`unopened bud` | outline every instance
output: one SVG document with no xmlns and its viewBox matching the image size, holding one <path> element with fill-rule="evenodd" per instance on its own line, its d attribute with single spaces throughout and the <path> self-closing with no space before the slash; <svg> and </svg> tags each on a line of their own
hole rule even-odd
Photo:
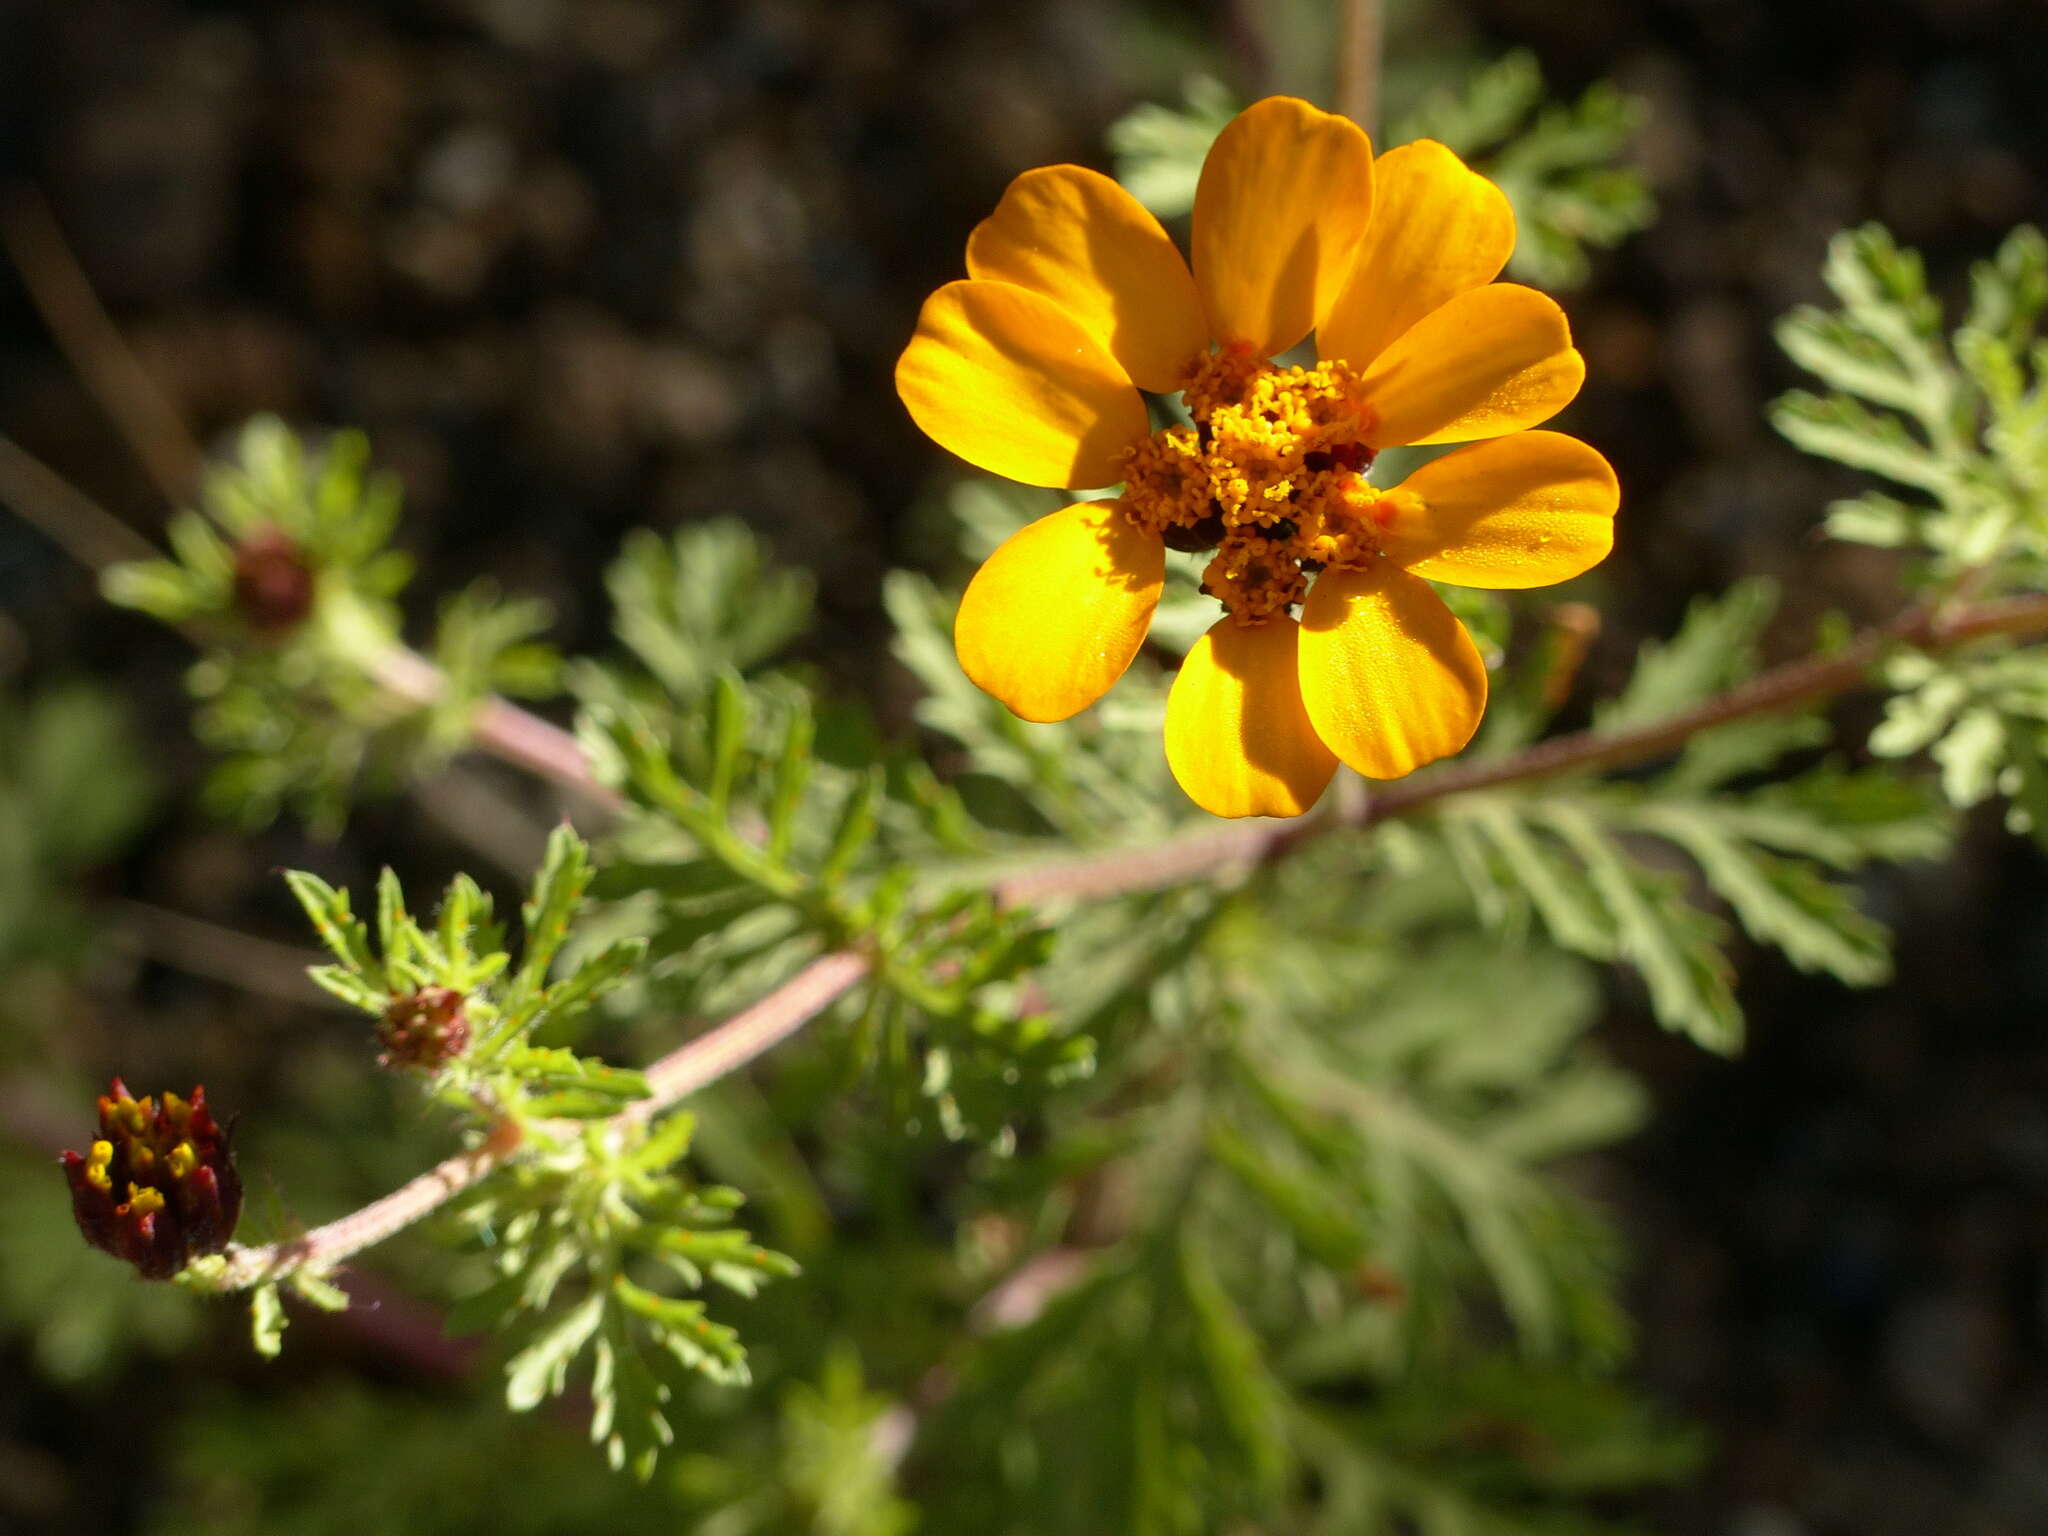
<svg viewBox="0 0 2048 1536">
<path fill-rule="evenodd" d="M 264 525 L 246 534 L 235 548 L 233 590 L 236 609 L 254 632 L 267 638 L 279 638 L 296 628 L 311 613 L 315 591 L 315 574 L 298 543 L 276 526 Z"/>
<path fill-rule="evenodd" d="M 233 1234 L 241 1204 L 241 1182 L 233 1164 L 228 1134 L 210 1117 L 202 1087 L 196 1087 L 188 1101 L 172 1093 L 135 1100 L 118 1077 L 98 1101 L 99 1135 L 87 1153 L 65 1152 L 61 1159 L 73 1196 L 75 1218 L 88 1243 L 135 1265 L 144 1279 L 169 1279 L 194 1258 L 221 1252 Z"/>
<path fill-rule="evenodd" d="M 378 1061 L 386 1067 L 411 1066 L 433 1071 L 461 1053 L 470 1041 L 470 1024 L 464 1008 L 465 994 L 450 988 L 433 986 L 394 998 L 379 1021 L 376 1033 L 383 1050 Z"/>
</svg>

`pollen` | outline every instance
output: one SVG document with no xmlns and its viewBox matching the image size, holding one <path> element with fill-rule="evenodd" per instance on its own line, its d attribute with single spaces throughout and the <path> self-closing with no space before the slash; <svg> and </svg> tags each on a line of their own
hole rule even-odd
<svg viewBox="0 0 2048 1536">
<path fill-rule="evenodd" d="M 1214 550 L 1202 583 L 1240 623 L 1259 624 L 1303 601 L 1311 573 L 1325 565 L 1358 565 L 1377 557 L 1384 519 L 1377 515 L 1378 492 L 1363 479 L 1374 452 L 1364 441 L 1376 418 L 1355 370 L 1339 361 L 1283 369 L 1236 346 L 1211 353 L 1193 368 L 1183 393 L 1192 424 L 1164 427 L 1127 451 L 1122 506 L 1132 521 L 1180 551 Z"/>
</svg>

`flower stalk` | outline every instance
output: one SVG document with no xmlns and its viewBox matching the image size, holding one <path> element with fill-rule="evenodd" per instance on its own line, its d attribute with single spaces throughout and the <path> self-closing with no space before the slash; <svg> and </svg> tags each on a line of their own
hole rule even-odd
<svg viewBox="0 0 2048 1536">
<path fill-rule="evenodd" d="M 2020 639 L 2048 635 L 2048 595 L 1998 600 L 1944 611 L 1921 605 L 1861 634 L 1835 654 L 1788 663 L 1694 709 L 1640 730 L 1560 736 L 1502 760 L 1427 774 L 1309 819 L 1242 823 L 1144 848 L 1111 850 L 1022 872 L 996 884 L 995 895 L 1006 906 L 1050 900 L 1096 900 L 1167 887 L 1232 868 L 1247 868 L 1285 856 L 1321 836 L 1415 815 L 1451 796 L 1590 769 L 1626 766 L 1670 752 L 1701 732 L 1742 718 L 1815 706 L 1858 686 L 1876 663 L 1899 645 L 1938 651 L 1998 636 Z M 645 1070 L 651 1093 L 620 1113 L 620 1124 L 650 1120 L 792 1037 L 870 975 L 871 962 L 856 950 L 823 954 L 747 1009 L 675 1049 Z M 206 1278 L 207 1289 L 238 1290 L 303 1269 L 322 1272 L 413 1224 L 475 1184 L 517 1149 L 488 1142 L 445 1161 L 372 1204 L 291 1241 L 229 1252 L 225 1266 Z"/>
</svg>

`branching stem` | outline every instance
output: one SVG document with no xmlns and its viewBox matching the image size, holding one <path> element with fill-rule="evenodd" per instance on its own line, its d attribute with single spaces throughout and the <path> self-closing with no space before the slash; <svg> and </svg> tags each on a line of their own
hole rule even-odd
<svg viewBox="0 0 2048 1536">
<path fill-rule="evenodd" d="M 995 887 L 1005 905 L 1052 899 L 1093 899 L 1170 886 L 1202 875 L 1268 862 L 1331 830 L 1366 827 L 1418 812 L 1449 796 L 1573 772 L 1626 766 L 1672 752 L 1697 733 L 1745 717 L 1811 706 L 1852 688 L 1896 645 L 1939 650 L 1998 634 L 2018 638 L 2048 634 L 2048 595 L 1969 604 L 1921 604 L 1836 651 L 1779 667 L 1692 710 L 1631 732 L 1583 732 L 1543 742 L 1502 760 L 1470 763 L 1395 783 L 1362 800 L 1333 797 L 1331 811 L 1319 817 L 1235 825 L 1145 849 L 1113 850 L 1022 872 Z M 112 325 L 41 197 L 21 191 L 0 207 L 0 236 L 63 348 L 105 404 L 169 501 L 178 502 L 196 478 L 200 452 L 174 410 Z M 653 1091 L 616 1118 L 621 1126 L 649 1119 L 789 1038 L 870 974 L 871 962 L 856 950 L 824 954 L 747 1009 L 661 1058 L 645 1073 Z M 415 1223 L 482 1179 L 517 1149 L 492 1139 L 446 1160 L 377 1201 L 293 1240 L 231 1251 L 214 1285 L 238 1290 L 302 1270 L 325 1271 Z M 0 501 L 11 505 L 81 562 L 96 569 L 155 554 L 149 542 L 19 447 L 0 437 Z M 620 799 L 596 781 L 573 735 L 501 698 L 484 699 L 470 723 L 473 746 L 613 810 Z M 1378 108 L 1384 0 L 1342 0 L 1334 106 L 1371 132 Z M 442 697 L 448 680 L 426 657 L 394 643 L 363 658 L 369 675 L 394 697 L 424 708 Z"/>
<path fill-rule="evenodd" d="M 1111 850 L 1022 872 L 995 885 L 1006 906 L 1052 899 L 1087 900 L 1170 886 L 1203 875 L 1268 862 L 1334 829 L 1366 827 L 1415 813 L 1449 796 L 1578 771 L 1626 766 L 1670 752 L 1701 731 L 1747 716 L 1811 706 L 1852 688 L 1896 645 L 1938 650 L 1997 635 L 2019 638 L 2048 634 L 2048 596 L 2025 596 L 1973 604 L 1917 605 L 1887 624 L 1865 631 L 1836 653 L 1782 665 L 1697 708 L 1631 732 L 1583 732 L 1542 742 L 1504 760 L 1466 764 L 1404 780 L 1325 815 L 1288 822 L 1241 823 L 1147 848 Z M 655 1092 L 621 1117 L 643 1121 L 744 1065 L 793 1034 L 870 973 L 866 956 L 841 950 L 821 957 L 748 1009 L 662 1058 L 647 1071 Z M 378 1201 L 290 1242 L 233 1251 L 222 1286 L 239 1289 L 304 1267 L 327 1269 L 422 1218 L 477 1181 L 506 1156 L 484 1147 L 451 1158 Z M 140 537 L 33 457 L 0 438 L 0 495 L 83 562 L 96 567 L 135 556 Z M 483 701 L 470 725 L 474 747 L 615 810 L 619 797 L 596 781 L 573 735 L 500 697 Z M 423 707 L 441 697 L 447 679 L 427 658 L 394 643 L 365 662 L 373 678 L 395 697 Z"/>
<path fill-rule="evenodd" d="M 2031 595 L 1945 609 L 1918 604 L 1887 624 L 1864 631 L 1834 655 L 1812 656 L 1774 669 L 1691 710 L 1632 731 L 1609 734 L 1588 731 L 1551 739 L 1501 761 L 1472 763 L 1395 784 L 1372 798 L 1362 822 L 1367 825 L 1409 814 L 1447 796 L 1576 771 L 1627 766 L 1665 755 L 1702 731 L 1748 716 L 1777 713 L 1819 703 L 1858 686 L 1889 650 L 1901 645 L 1937 652 L 1996 635 L 2024 638 L 2048 633 L 2048 596 Z"/>
<path fill-rule="evenodd" d="M 1670 752 L 1700 732 L 1750 716 L 1812 706 L 1855 687 L 1895 645 L 1940 650 L 1998 635 L 2019 638 L 2048 634 L 2048 596 L 2024 596 L 1949 609 L 1915 606 L 1888 624 L 1866 631 L 1837 653 L 1786 664 L 1689 711 L 1634 731 L 1611 733 L 1589 731 L 1552 739 L 1501 761 L 1458 767 L 1400 782 L 1367 799 L 1356 814 L 1241 824 L 1147 848 L 1114 850 L 1027 871 L 996 884 L 998 899 L 1012 905 L 1047 899 L 1095 899 L 1170 886 L 1203 874 L 1270 861 L 1331 830 L 1369 826 L 1416 813 L 1449 796 L 1573 772 L 1627 766 Z M 646 1070 L 653 1093 L 621 1114 L 621 1122 L 645 1121 L 750 1062 L 793 1034 L 868 976 L 871 963 L 856 951 L 837 951 L 820 957 L 751 1007 L 665 1056 Z M 418 1220 L 480 1179 L 503 1157 L 481 1148 L 450 1159 L 382 1199 L 291 1242 L 233 1252 L 222 1288 L 242 1288 L 305 1266 L 326 1269 Z M 510 757 L 536 767 L 534 757 Z"/>
<path fill-rule="evenodd" d="M 868 973 L 866 958 L 850 952 L 833 952 L 815 960 L 760 1001 L 655 1062 L 645 1074 L 653 1092 L 616 1117 L 621 1126 L 649 1119 L 711 1082 L 733 1072 L 796 1031 L 856 985 Z M 300 1237 L 260 1247 L 230 1249 L 227 1266 L 215 1279 L 214 1288 L 236 1291 L 304 1269 L 323 1272 L 415 1223 L 478 1182 L 518 1149 L 516 1141 L 502 1147 L 491 1141 L 447 1159 L 384 1197 Z"/>
<path fill-rule="evenodd" d="M 497 695 L 490 695 L 480 702 L 470 722 L 470 741 L 475 748 L 615 811 L 621 803 L 617 795 L 594 778 L 581 747 L 569 732 Z M 394 644 L 380 649 L 366 664 L 370 677 L 395 698 L 424 709 L 437 701 L 446 689 L 446 677 L 430 660 L 405 646 Z"/>
</svg>

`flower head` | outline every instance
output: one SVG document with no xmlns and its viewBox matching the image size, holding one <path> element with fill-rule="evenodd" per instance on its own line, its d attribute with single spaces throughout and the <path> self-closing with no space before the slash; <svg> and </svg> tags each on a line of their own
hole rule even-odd
<svg viewBox="0 0 2048 1536">
<path fill-rule="evenodd" d="M 222 1251 L 233 1234 L 241 1203 L 241 1183 L 232 1161 L 228 1135 L 209 1115 L 202 1086 L 187 1101 L 171 1093 L 134 1100 L 118 1077 L 98 1103 L 99 1136 L 86 1154 L 66 1151 L 61 1159 L 73 1196 L 75 1218 L 88 1243 L 135 1265 L 145 1279 L 164 1279 L 176 1274 L 193 1258 Z"/>
<path fill-rule="evenodd" d="M 432 1071 L 460 1054 L 468 1045 L 472 1029 L 465 1009 L 466 997 L 462 992 L 442 986 L 428 986 L 394 998 L 378 1021 L 376 1032 L 382 1050 L 378 1061 L 386 1067 L 416 1067 Z"/>
<path fill-rule="evenodd" d="M 232 585 L 236 610 L 257 636 L 269 640 L 280 639 L 294 630 L 312 613 L 318 580 L 306 554 L 297 541 L 276 526 L 265 524 L 247 532 L 234 548 Z"/>
<path fill-rule="evenodd" d="M 1514 216 L 1503 194 L 1439 143 L 1423 140 L 1377 157 L 1357 125 L 1291 98 L 1268 98 L 1238 115 L 1212 146 L 1197 189 L 1189 264 L 1154 218 L 1111 179 L 1072 165 L 1022 174 L 967 244 L 968 277 L 934 292 L 897 367 L 898 390 L 918 425 L 961 458 L 1005 477 L 1052 488 L 1122 486 L 1114 499 L 1077 503 L 1021 529 L 985 562 L 963 597 L 954 639 L 965 672 L 1026 720 L 1063 720 L 1100 698 L 1137 655 L 1163 587 L 1165 550 L 1210 552 L 1202 583 L 1225 612 L 1190 652 L 1169 694 L 1165 750 L 1175 776 L 1194 801 L 1220 816 L 1301 814 L 1318 800 L 1340 760 L 1371 778 L 1395 778 L 1464 747 L 1483 713 L 1488 677 L 1475 645 L 1428 583 L 1523 589 L 1569 579 L 1608 553 L 1619 490 L 1607 462 L 1583 442 L 1534 428 L 1572 400 L 1584 375 L 1561 310 L 1537 291 L 1494 281 L 1515 245 Z M 1389 446 L 1466 443 L 1384 490 L 1365 479 L 1375 455 Z M 1154 431 L 1143 393 L 1181 394 L 1189 422 Z M 1317 362 L 1284 368 L 1273 361 L 1314 331 Z"/>
</svg>

